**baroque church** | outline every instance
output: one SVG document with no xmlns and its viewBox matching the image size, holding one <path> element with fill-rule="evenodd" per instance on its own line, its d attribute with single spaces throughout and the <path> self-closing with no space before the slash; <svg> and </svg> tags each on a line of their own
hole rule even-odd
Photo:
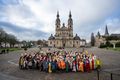
<svg viewBox="0 0 120 80">
<path fill-rule="evenodd" d="M 110 35 L 109 34 L 108 29 L 106 24 L 105 31 L 104 35 L 101 35 L 99 31 L 98 32 L 95 38 L 95 46 L 98 47 L 101 45 L 99 44 L 105 44 L 106 42 L 106 37 Z"/>
<path fill-rule="evenodd" d="M 74 37 L 73 33 L 73 21 L 72 17 L 71 12 L 69 12 L 69 16 L 67 25 L 66 26 L 64 22 L 61 26 L 61 21 L 59 17 L 60 17 L 59 14 L 59 12 L 57 12 L 57 16 L 55 17 L 57 17 L 55 23 L 55 35 L 51 34 L 51 35 L 48 39 L 48 46 L 53 47 L 77 47 L 77 48 L 81 46 L 85 46 L 86 42 L 87 41 L 83 39 L 79 39 L 81 38 L 76 34 Z"/>
</svg>

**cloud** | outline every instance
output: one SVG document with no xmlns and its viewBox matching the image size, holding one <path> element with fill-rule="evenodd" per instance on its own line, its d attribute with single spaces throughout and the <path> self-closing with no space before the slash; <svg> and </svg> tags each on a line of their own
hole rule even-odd
<svg viewBox="0 0 120 80">
<path fill-rule="evenodd" d="M 103 35 L 105 34 L 105 28 L 107 25 L 109 34 L 120 34 L 120 18 L 114 18 L 112 19 L 107 19 L 104 21 L 105 22 L 100 25 L 101 27 L 97 29 L 96 29 L 95 33 L 97 33 L 99 30 L 102 36 Z"/>
<path fill-rule="evenodd" d="M 11 0 L 4 1 L 6 0 L 0 0 L 0 21 L 5 22 L 7 22 L 13 24 L 17 29 L 21 28 L 26 30 L 30 29 L 36 31 L 41 31 L 47 34 L 46 39 L 52 32 L 54 35 L 55 31 L 55 25 L 56 13 L 58 9 L 60 13 L 61 25 L 64 21 L 67 26 L 68 15 L 70 10 L 71 10 L 74 23 L 74 34 L 78 33 L 78 36 L 79 34 L 81 38 L 84 38 L 88 40 L 89 41 L 91 33 L 92 32 L 97 32 L 97 30 L 103 30 L 103 29 L 106 24 L 110 25 L 112 30 L 110 32 L 116 32 L 117 33 L 119 31 L 114 29 L 115 24 L 116 24 L 116 29 L 117 27 L 120 31 L 119 27 L 119 23 L 120 11 L 119 9 L 120 5 L 119 6 L 120 1 L 118 0 L 73 0 L 75 1 L 71 0 L 15 0 L 9 1 Z M 37 40 L 37 36 L 34 34 L 30 34 L 30 32 L 28 30 L 25 34 L 28 36 L 32 35 L 36 37 Z M 116 21 L 114 21 L 115 18 L 118 19 L 118 23 L 115 23 Z M 46 36 L 41 36 L 41 38 L 44 38 Z M 30 39 L 31 39 L 31 37 L 27 38 Z M 109 22 L 106 22 L 107 21 Z M 10 30 L 10 27 L 9 28 Z"/>
<path fill-rule="evenodd" d="M 0 22 L 0 27 L 4 29 L 6 32 L 14 35 L 17 36 L 18 39 L 21 40 L 35 40 L 42 39 L 40 38 L 47 39 L 45 38 L 49 36 L 47 36 L 48 34 L 47 33 L 37 30 L 27 29 L 17 26 L 7 22 Z"/>
</svg>

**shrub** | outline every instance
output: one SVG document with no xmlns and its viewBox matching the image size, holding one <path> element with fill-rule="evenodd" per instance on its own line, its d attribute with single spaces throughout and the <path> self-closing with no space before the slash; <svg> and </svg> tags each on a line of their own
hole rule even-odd
<svg viewBox="0 0 120 80">
<path fill-rule="evenodd" d="M 116 45 L 116 47 L 120 47 L 120 42 L 117 42 Z"/>
<path fill-rule="evenodd" d="M 27 51 L 27 47 L 25 47 L 24 50 Z"/>
<path fill-rule="evenodd" d="M 101 43 L 103 44 L 100 44 L 99 48 L 106 48 L 107 46 L 108 45 Z"/>
</svg>

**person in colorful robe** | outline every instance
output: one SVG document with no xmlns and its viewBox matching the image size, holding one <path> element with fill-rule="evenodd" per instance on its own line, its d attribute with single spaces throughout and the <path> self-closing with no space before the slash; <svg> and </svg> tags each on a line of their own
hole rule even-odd
<svg viewBox="0 0 120 80">
<path fill-rule="evenodd" d="M 84 72 L 84 64 L 82 60 L 82 58 L 79 62 L 79 64 L 78 71 L 83 72 Z"/>
<path fill-rule="evenodd" d="M 49 72 L 48 71 L 48 60 L 44 59 L 43 62 L 43 71 Z"/>
<path fill-rule="evenodd" d="M 88 71 L 86 69 L 86 59 L 83 59 L 84 68 L 84 72 Z"/>
<path fill-rule="evenodd" d="M 65 61 L 66 67 L 65 71 L 66 69 L 66 72 L 69 72 L 69 64 L 68 60 Z"/>
<path fill-rule="evenodd" d="M 32 57 L 30 53 L 29 56 L 27 58 L 27 65 L 29 69 L 32 69 Z"/>
<path fill-rule="evenodd" d="M 94 67 L 94 54 L 92 54 L 92 70 L 96 69 Z"/>
<path fill-rule="evenodd" d="M 77 54 L 76 59 L 76 70 L 79 71 L 79 66 L 80 58 Z"/>
<path fill-rule="evenodd" d="M 92 55 L 90 55 L 89 58 L 90 66 L 90 70 L 92 70 Z"/>
<path fill-rule="evenodd" d="M 19 59 L 19 65 L 20 69 L 23 69 L 24 68 L 23 64 L 24 66 L 24 58 L 22 53 Z"/>
<path fill-rule="evenodd" d="M 70 67 L 70 69 L 68 70 L 72 71 L 73 67 L 73 62 L 72 64 L 73 60 L 73 59 L 70 55 L 69 60 L 69 62 L 68 60 Z"/>
<path fill-rule="evenodd" d="M 96 62 L 97 68 L 95 69 L 101 69 L 101 60 L 98 58 L 97 57 Z"/>
<path fill-rule="evenodd" d="M 76 63 L 74 59 L 73 64 L 73 70 L 71 71 L 76 72 Z"/>
<path fill-rule="evenodd" d="M 48 73 L 52 73 L 52 66 L 53 68 L 52 63 L 51 58 L 49 62 L 48 60 Z"/>
<path fill-rule="evenodd" d="M 57 60 L 57 68 L 59 71 L 60 67 L 60 60 L 58 56 L 56 60 Z"/>
<path fill-rule="evenodd" d="M 86 71 L 89 72 L 90 72 L 90 63 L 88 58 L 86 58 Z"/>
<path fill-rule="evenodd" d="M 94 69 L 98 68 L 97 67 L 97 63 L 96 65 L 97 59 L 96 55 L 94 55 Z"/>
<path fill-rule="evenodd" d="M 57 66 L 57 64 L 54 58 L 51 63 L 52 68 L 52 72 L 56 72 Z"/>
<path fill-rule="evenodd" d="M 61 60 L 61 69 L 64 70 L 66 65 L 65 64 L 64 60 Z"/>
</svg>

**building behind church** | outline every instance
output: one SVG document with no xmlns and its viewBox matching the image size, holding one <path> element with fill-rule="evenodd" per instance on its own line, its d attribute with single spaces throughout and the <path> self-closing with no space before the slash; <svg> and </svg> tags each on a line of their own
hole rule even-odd
<svg viewBox="0 0 120 80">
<path fill-rule="evenodd" d="M 61 21 L 59 17 L 60 17 L 59 14 L 59 12 L 57 12 L 57 16 L 55 17 L 57 17 L 55 23 L 55 35 L 51 34 L 51 35 L 48 39 L 48 46 L 55 47 L 75 47 L 79 48 L 81 46 L 85 46 L 86 42 L 86 40 L 80 38 L 76 33 L 75 37 L 73 34 L 73 21 L 72 17 L 71 12 L 69 12 L 69 16 L 68 21 L 66 26 L 64 22 L 61 26 Z"/>
<path fill-rule="evenodd" d="M 95 46 L 98 47 L 102 44 L 106 44 L 106 37 L 110 35 L 109 34 L 107 26 L 106 26 L 104 35 L 101 35 L 99 31 L 98 32 L 95 38 Z"/>
<path fill-rule="evenodd" d="M 113 34 L 115 33 L 109 34 L 109 33 L 107 25 L 106 24 L 105 31 L 104 35 L 101 35 L 99 31 L 98 32 L 96 36 L 95 37 L 95 45 L 96 47 L 100 47 L 101 44 L 106 44 L 107 40 L 105 39 L 108 37 L 118 37 L 120 39 L 120 34 Z M 119 41 L 120 40 L 117 41 L 118 43 Z"/>
</svg>

